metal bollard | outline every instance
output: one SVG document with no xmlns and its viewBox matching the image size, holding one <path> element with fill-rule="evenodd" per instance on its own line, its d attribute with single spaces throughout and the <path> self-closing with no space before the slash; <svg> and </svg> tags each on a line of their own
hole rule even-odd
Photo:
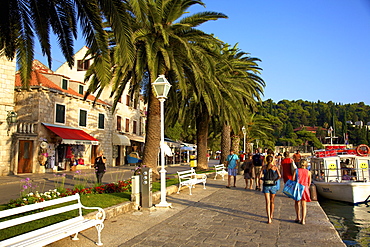
<svg viewBox="0 0 370 247">
<path fill-rule="evenodd" d="M 141 183 L 141 206 L 144 208 L 149 208 L 153 206 L 152 201 L 152 169 L 150 168 L 144 167 L 142 168 Z"/>
</svg>

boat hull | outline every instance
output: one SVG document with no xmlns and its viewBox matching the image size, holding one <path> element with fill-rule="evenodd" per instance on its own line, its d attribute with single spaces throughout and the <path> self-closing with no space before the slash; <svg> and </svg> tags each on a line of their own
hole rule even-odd
<svg viewBox="0 0 370 247">
<path fill-rule="evenodd" d="M 312 181 L 316 186 L 318 194 L 323 197 L 334 200 L 349 202 L 354 204 L 361 203 L 365 202 L 368 198 L 370 194 L 370 182 L 326 182 Z"/>
</svg>

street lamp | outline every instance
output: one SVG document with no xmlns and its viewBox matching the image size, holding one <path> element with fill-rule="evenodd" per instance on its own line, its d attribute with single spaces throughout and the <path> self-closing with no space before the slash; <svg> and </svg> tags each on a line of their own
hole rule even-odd
<svg viewBox="0 0 370 247">
<path fill-rule="evenodd" d="M 171 204 L 166 202 L 166 172 L 165 168 L 164 149 L 163 150 L 164 142 L 164 103 L 167 98 L 167 95 L 171 86 L 171 85 L 165 77 L 164 75 L 159 75 L 158 77 L 152 84 L 154 91 L 155 95 L 160 102 L 161 124 L 160 128 L 161 134 L 160 152 L 161 154 L 161 168 L 160 172 L 161 176 L 161 199 L 160 203 L 155 206 L 157 207 L 166 207 L 166 208 L 171 206 Z"/>
<path fill-rule="evenodd" d="M 258 147 L 259 139 L 256 139 L 256 144 L 258 150 Z"/>
<path fill-rule="evenodd" d="M 243 153 L 245 153 L 245 149 L 246 141 L 245 143 L 246 135 L 246 129 L 244 125 L 242 128 L 242 132 L 244 136 L 243 149 Z"/>
<path fill-rule="evenodd" d="M 7 118 L 6 118 L 8 125 L 7 135 L 9 136 L 9 135 L 12 125 L 13 124 L 17 122 L 17 117 L 18 117 L 16 112 L 12 111 L 8 111 L 7 114 Z"/>
</svg>

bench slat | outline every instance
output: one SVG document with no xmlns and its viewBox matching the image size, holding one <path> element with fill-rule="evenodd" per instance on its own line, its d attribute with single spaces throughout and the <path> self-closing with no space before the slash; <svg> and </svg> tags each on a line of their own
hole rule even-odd
<svg viewBox="0 0 370 247">
<path fill-rule="evenodd" d="M 1 218 L 2 218 L 26 212 L 31 211 L 38 209 L 43 208 L 54 205 L 80 199 L 80 198 L 79 194 L 74 194 L 76 195 L 73 195 L 56 199 L 46 201 L 38 203 L 28 205 L 10 209 L 5 210 L 1 211 L 0 219 Z"/>
<path fill-rule="evenodd" d="M 31 238 L 35 236 L 40 235 L 47 233 L 48 230 L 51 230 L 65 227 L 65 225 L 72 225 L 84 219 L 83 217 L 78 217 L 70 219 L 48 226 L 29 232 L 19 235 L 12 237 L 13 238 L 6 239 L 0 242 L 0 246 L 5 246 L 11 244 L 12 244 L 23 241 L 23 240 Z"/>
<path fill-rule="evenodd" d="M 72 204 L 74 205 L 70 205 L 58 208 L 45 211 L 25 216 L 21 216 L 21 217 L 2 222 L 0 222 L 0 229 L 2 229 L 21 224 L 43 218 L 62 213 L 81 208 L 81 204 Z"/>
<path fill-rule="evenodd" d="M 21 247 L 26 246 L 43 246 L 64 238 L 94 226 L 101 223 L 100 221 L 80 218 L 76 218 L 69 220 L 65 221 L 46 227 L 18 236 L 4 241 L 0 243 L 6 245 L 10 245 L 15 247 L 17 246 Z"/>
<path fill-rule="evenodd" d="M 24 223 L 30 222 L 73 210 L 78 210 L 79 216 L 40 228 L 30 232 L 26 233 L 1 241 L 0 242 L 0 247 L 7 246 L 17 246 L 21 247 L 28 246 L 33 246 L 37 247 L 46 245 L 69 236 L 75 234 L 74 240 L 77 240 L 77 234 L 81 231 L 95 226 L 98 232 L 98 238 L 97 245 L 102 245 L 101 238 L 101 231 L 104 227 L 105 213 L 103 209 L 99 207 L 84 207 L 81 203 L 79 194 L 56 199 L 35 204 L 27 205 L 17 208 L 2 211 L 2 218 L 10 216 L 19 216 L 18 218 L 10 219 L 6 221 L 0 222 L 0 230 Z M 98 210 L 95 219 L 85 219 L 82 215 L 82 208 Z M 20 215 L 19 214 L 47 207 L 57 205 L 61 207 L 24 216 Z M 61 206 L 64 203 L 74 201 L 78 202 L 71 205 Z"/>
</svg>

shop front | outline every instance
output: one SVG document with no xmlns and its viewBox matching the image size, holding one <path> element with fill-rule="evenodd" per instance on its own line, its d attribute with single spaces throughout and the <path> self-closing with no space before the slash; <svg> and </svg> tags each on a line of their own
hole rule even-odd
<svg viewBox="0 0 370 247">
<path fill-rule="evenodd" d="M 46 128 L 52 132 L 51 138 L 47 138 L 44 146 L 41 146 L 39 157 L 39 162 L 43 155 L 46 159 L 44 163 L 46 170 L 51 170 L 55 171 L 62 170 L 75 170 L 77 166 L 78 169 L 91 168 L 94 159 L 97 154 L 98 150 L 99 141 L 81 129 L 65 126 L 43 123 Z M 40 165 L 44 165 L 41 162 Z"/>
<path fill-rule="evenodd" d="M 130 139 L 126 136 L 121 134 L 115 133 L 113 133 L 112 143 L 113 145 L 113 166 L 120 166 L 125 164 L 126 152 L 126 147 L 131 146 L 131 144 Z"/>
<path fill-rule="evenodd" d="M 165 152 L 166 156 L 167 155 L 166 163 L 167 165 L 176 164 L 180 164 L 181 160 L 180 157 L 180 153 L 181 143 L 179 142 L 174 141 L 168 138 L 165 138 L 165 143 L 168 147 L 169 148 L 163 147 L 169 151 Z"/>
</svg>

